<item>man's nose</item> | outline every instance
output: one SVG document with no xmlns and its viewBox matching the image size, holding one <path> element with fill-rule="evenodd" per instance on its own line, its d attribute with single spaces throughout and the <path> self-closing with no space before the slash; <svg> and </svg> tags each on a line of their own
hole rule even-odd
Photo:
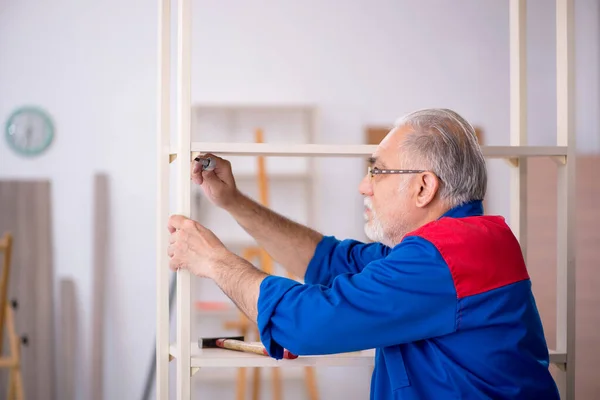
<svg viewBox="0 0 600 400">
<path fill-rule="evenodd" d="M 359 192 L 364 196 L 372 196 L 373 192 L 372 187 L 368 174 L 362 179 L 362 180 L 359 185 Z"/>
</svg>

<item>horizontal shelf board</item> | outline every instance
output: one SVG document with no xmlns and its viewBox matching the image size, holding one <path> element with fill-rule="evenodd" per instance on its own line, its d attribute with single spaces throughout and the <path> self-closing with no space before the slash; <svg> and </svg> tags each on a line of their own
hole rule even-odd
<svg viewBox="0 0 600 400">
<path fill-rule="evenodd" d="M 301 356 L 293 360 L 276 360 L 270 357 L 248 353 L 224 349 L 199 349 L 197 343 L 192 342 L 191 345 L 191 367 L 304 367 L 308 366 L 321 367 L 331 367 L 335 366 L 346 367 L 372 367 L 374 363 L 375 350 L 367 350 L 358 352 L 318 356 Z M 549 350 L 551 364 L 562 364 L 566 363 L 566 353 L 553 350 Z M 170 354 L 176 357 L 177 349 L 175 345 L 170 345 Z"/>
<path fill-rule="evenodd" d="M 335 366 L 346 367 L 369 367 L 374 365 L 374 360 L 375 350 L 369 350 L 358 352 L 318 356 L 301 356 L 293 360 L 288 360 L 284 359 L 280 360 L 265 356 L 225 349 L 199 349 L 197 343 L 193 342 L 190 349 L 191 353 L 191 367 L 304 367 L 308 366 L 321 367 L 331 367 Z M 175 345 L 170 345 L 170 353 L 176 358 L 178 352 Z"/>
<path fill-rule="evenodd" d="M 267 156 L 295 156 L 299 157 L 306 156 L 337 157 L 364 157 L 369 156 L 377 149 L 376 145 L 296 144 L 272 143 L 247 143 L 191 142 L 191 149 L 194 152 L 254 156 L 260 155 Z M 490 158 L 540 157 L 567 156 L 567 147 L 563 146 L 482 146 L 484 156 Z"/>
<path fill-rule="evenodd" d="M 567 156 L 567 146 L 482 146 L 484 156 L 490 158 L 503 158 L 526 157 L 546 157 Z"/>
<path fill-rule="evenodd" d="M 315 104 L 290 103 L 235 103 L 216 102 L 212 103 L 196 103 L 191 106 L 194 111 L 213 110 L 236 111 L 293 111 L 295 110 L 302 111 L 308 110 L 313 111 L 317 110 Z"/>
<path fill-rule="evenodd" d="M 562 352 L 558 352 L 554 350 L 549 350 L 549 355 L 550 363 L 553 364 L 562 364 L 566 363 L 566 353 Z"/>
<path fill-rule="evenodd" d="M 311 144 L 295 144 L 273 143 L 228 143 L 206 142 L 192 142 L 191 147 L 192 151 L 196 151 L 204 153 L 214 153 L 242 155 L 288 156 L 349 156 L 353 157 L 370 155 L 375 150 L 376 146 L 372 145 L 333 145 Z"/>
</svg>

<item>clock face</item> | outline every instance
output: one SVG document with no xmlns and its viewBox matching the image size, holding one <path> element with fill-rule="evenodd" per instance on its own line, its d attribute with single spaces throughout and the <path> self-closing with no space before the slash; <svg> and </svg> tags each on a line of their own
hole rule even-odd
<svg viewBox="0 0 600 400">
<path fill-rule="evenodd" d="M 38 155 L 45 151 L 50 145 L 53 139 L 54 133 L 54 128 L 52 122 L 47 114 L 41 109 L 33 107 L 25 107 L 17 110 L 9 117 L 6 123 L 5 135 L 7 142 L 12 149 L 21 155 L 30 156 Z"/>
</svg>

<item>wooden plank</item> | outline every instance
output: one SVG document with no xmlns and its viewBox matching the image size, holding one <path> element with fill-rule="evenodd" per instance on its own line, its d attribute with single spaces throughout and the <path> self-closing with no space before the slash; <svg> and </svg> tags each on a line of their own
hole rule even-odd
<svg viewBox="0 0 600 400">
<path fill-rule="evenodd" d="M 171 121 L 170 114 L 170 100 L 171 48 L 170 44 L 171 34 L 171 0 L 158 0 L 158 67 L 157 76 L 158 96 L 157 131 L 156 135 L 157 141 L 157 169 L 156 218 L 156 283 L 157 287 L 156 308 L 156 339 L 155 343 L 156 385 L 155 395 L 157 399 L 169 399 L 169 350 L 170 342 L 169 335 L 170 321 L 169 298 L 169 280 L 168 259 L 166 251 L 168 240 L 166 229 L 169 209 L 170 176 L 169 171 L 170 125 Z M 146 383 L 144 395 L 144 400 L 149 399 L 149 383 Z"/>
<path fill-rule="evenodd" d="M 527 142 L 527 87 L 526 26 L 526 0 L 510 0 L 510 133 L 510 146 L 525 146 Z M 527 158 L 517 158 L 518 162 L 511 165 L 510 174 L 510 226 L 521 245 L 522 252 L 526 258 L 527 249 L 526 245 L 527 231 L 526 209 L 527 201 Z"/>
<path fill-rule="evenodd" d="M 53 308 L 54 300 L 54 274 L 52 265 L 53 255 L 51 215 L 52 211 L 51 190 L 50 182 L 40 182 L 34 186 L 33 205 L 36 215 L 35 231 L 37 236 L 35 268 L 36 272 L 35 295 L 35 302 L 34 306 L 35 312 L 35 332 L 27 332 L 28 337 L 35 333 L 35 340 L 30 348 L 37 354 L 36 365 L 37 373 L 41 369 L 47 369 L 49 372 L 35 378 L 39 389 L 38 395 L 48 398 L 46 393 L 55 392 L 55 378 L 52 372 L 55 367 L 55 343 L 54 338 L 55 316 Z"/>
<path fill-rule="evenodd" d="M 177 198 L 177 212 L 187 217 L 191 216 L 191 182 L 190 178 L 191 168 L 191 110 L 191 0 L 178 0 L 177 5 L 178 36 L 177 45 L 178 68 L 177 73 L 177 86 L 178 108 L 177 116 L 178 134 L 177 133 L 178 143 L 177 147 L 179 156 L 177 160 L 178 173 Z M 176 360 L 177 374 L 177 400 L 191 400 L 191 367 L 190 363 L 191 323 L 191 275 L 188 269 L 182 269 L 177 272 L 177 291 L 176 296 L 177 318 L 176 335 L 179 353 Z"/>
<path fill-rule="evenodd" d="M 367 350 L 356 352 L 329 355 L 309 356 L 303 356 L 293 360 L 284 359 L 278 360 L 271 357 L 244 352 L 233 351 L 225 349 L 199 349 L 197 343 L 191 343 L 191 366 L 202 368 L 208 367 L 217 368 L 240 367 L 282 367 L 280 368 L 292 367 L 373 367 L 375 352 L 374 350 Z M 171 346 L 171 353 L 177 358 L 178 354 L 178 350 L 175 346 Z"/>
<path fill-rule="evenodd" d="M 59 330 L 59 340 L 58 365 L 60 365 L 60 373 L 57 374 L 58 394 L 58 399 L 69 400 L 75 400 L 76 350 L 76 343 L 78 343 L 78 328 L 76 304 L 77 304 L 75 284 L 72 279 L 61 279 L 59 283 L 59 319 L 60 323 Z"/>
<path fill-rule="evenodd" d="M 365 143 L 371 145 L 378 145 L 385 137 L 389 133 L 391 129 L 391 125 L 389 126 L 367 126 L 365 129 L 366 139 Z"/>
<path fill-rule="evenodd" d="M 0 264 L 2 268 L 2 277 L 0 281 L 0 357 L 2 357 L 4 353 L 3 354 L 5 331 L 6 313 L 8 301 L 8 287 L 10 275 L 10 269 L 12 265 L 12 257 L 13 237 L 11 232 L 4 232 L 0 245 L 0 251 L 2 255 L 2 264 Z"/>
<path fill-rule="evenodd" d="M 575 396 L 575 367 L 576 363 L 575 344 L 576 325 L 575 314 L 576 267 L 575 256 L 575 227 L 574 223 L 575 201 L 574 195 L 575 187 L 576 152 L 574 102 L 574 47 L 575 43 L 574 32 L 574 0 L 556 0 L 556 57 L 557 123 L 557 145 L 567 146 L 567 163 L 558 167 L 558 211 L 557 230 L 558 234 L 557 249 L 557 336 L 556 350 L 567 353 L 568 364 L 565 373 L 559 378 L 561 398 L 567 400 L 573 400 Z"/>
<path fill-rule="evenodd" d="M 270 156 L 304 157 L 308 156 L 315 157 L 368 157 L 376 150 L 376 145 L 358 144 L 305 144 L 261 143 L 236 143 L 214 142 L 193 142 L 191 146 L 191 156 L 194 157 L 200 153 L 208 153 L 253 156 L 259 155 Z M 507 159 L 521 157 L 557 157 L 566 155 L 567 149 L 563 146 L 482 146 L 483 155 L 487 158 Z"/>
<path fill-rule="evenodd" d="M 0 232 L 11 231 L 14 236 L 13 259 L 8 291 L 10 300 L 15 299 L 19 305 L 14 313 L 16 330 L 19 336 L 26 336 L 29 343 L 21 348 L 22 372 L 26 398 L 34 398 L 55 399 L 55 384 L 57 371 L 55 367 L 54 316 L 53 286 L 54 282 L 51 219 L 51 187 L 48 181 L 27 181 L 5 180 L 0 182 Z M 6 376 L 0 376 L 0 393 L 7 388 Z"/>
<path fill-rule="evenodd" d="M 108 177 L 104 174 L 96 174 L 94 178 L 94 205 L 93 209 L 94 217 L 93 229 L 94 233 L 93 246 L 93 292 L 92 299 L 93 305 L 92 316 L 91 361 L 89 367 L 91 372 L 90 399 L 95 400 L 103 400 L 103 396 L 104 338 L 104 328 L 105 324 L 104 309 L 106 288 L 105 283 L 105 272 L 108 268 L 107 258 L 108 254 L 108 226 L 109 214 L 108 210 L 109 198 Z"/>
</svg>

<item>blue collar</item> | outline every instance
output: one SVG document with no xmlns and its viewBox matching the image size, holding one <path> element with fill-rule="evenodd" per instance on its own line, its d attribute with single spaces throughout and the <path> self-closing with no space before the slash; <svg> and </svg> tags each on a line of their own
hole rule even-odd
<svg viewBox="0 0 600 400">
<path fill-rule="evenodd" d="M 472 216 L 479 216 L 483 215 L 483 204 L 481 200 L 475 200 L 453 208 L 444 213 L 440 218 L 440 219 L 444 217 L 458 218 Z"/>
</svg>

